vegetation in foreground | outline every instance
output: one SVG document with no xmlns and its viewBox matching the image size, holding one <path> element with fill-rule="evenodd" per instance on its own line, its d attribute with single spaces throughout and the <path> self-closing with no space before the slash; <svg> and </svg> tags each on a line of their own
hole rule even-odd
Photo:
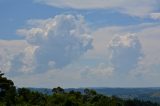
<svg viewBox="0 0 160 106">
<path fill-rule="evenodd" d="M 159 104 L 149 102 L 149 101 L 146 102 L 138 100 L 123 100 L 114 96 L 110 97 L 105 96 L 101 94 L 97 94 L 97 92 L 91 89 L 84 89 L 84 93 L 79 92 L 75 91 L 65 92 L 63 88 L 59 87 L 55 88 L 52 89 L 53 93 L 52 95 L 48 95 L 37 92 L 32 91 L 26 88 L 20 88 L 16 89 L 16 88 L 14 85 L 13 81 L 6 78 L 3 73 L 0 72 L 0 106 L 160 106 Z"/>
</svg>

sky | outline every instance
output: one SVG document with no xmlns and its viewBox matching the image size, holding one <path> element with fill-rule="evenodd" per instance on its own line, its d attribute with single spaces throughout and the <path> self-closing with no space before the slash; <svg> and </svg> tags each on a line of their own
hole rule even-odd
<svg viewBox="0 0 160 106">
<path fill-rule="evenodd" d="M 160 41 L 160 0 L 13 0 L 0 0 L 0 70 L 5 73 L 6 76 L 13 80 L 16 86 L 21 87 L 36 87 L 51 88 L 59 86 L 66 88 L 91 87 L 159 87 L 160 85 Z"/>
</svg>

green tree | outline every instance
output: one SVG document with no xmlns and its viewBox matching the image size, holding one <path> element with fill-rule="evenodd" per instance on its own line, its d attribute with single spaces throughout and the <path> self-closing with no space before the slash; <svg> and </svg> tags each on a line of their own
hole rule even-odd
<svg viewBox="0 0 160 106">
<path fill-rule="evenodd" d="M 15 104 L 16 89 L 12 80 L 10 80 L 5 77 L 4 76 L 4 72 L 3 74 L 0 70 L 0 100 L 2 100 L 7 104 L 5 105 L 10 106 L 10 104 Z"/>
<path fill-rule="evenodd" d="M 18 96 L 21 100 L 25 102 L 29 102 L 31 91 L 29 89 L 25 88 L 18 88 L 17 92 L 18 90 Z"/>
<path fill-rule="evenodd" d="M 58 93 L 63 94 L 64 93 L 64 89 L 60 87 L 56 87 L 58 88 L 53 88 L 52 91 L 54 93 Z"/>
</svg>

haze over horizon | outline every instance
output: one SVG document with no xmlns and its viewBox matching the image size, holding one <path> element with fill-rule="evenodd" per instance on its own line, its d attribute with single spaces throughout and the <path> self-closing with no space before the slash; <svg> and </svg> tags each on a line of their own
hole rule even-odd
<svg viewBox="0 0 160 106">
<path fill-rule="evenodd" d="M 55 0 L 0 0 L 0 70 L 5 73 L 5 75 L 14 81 L 16 86 L 21 87 L 51 88 L 59 86 L 66 88 L 91 87 L 135 87 L 160 87 L 160 33 L 160 0 L 100 0 Z"/>
</svg>

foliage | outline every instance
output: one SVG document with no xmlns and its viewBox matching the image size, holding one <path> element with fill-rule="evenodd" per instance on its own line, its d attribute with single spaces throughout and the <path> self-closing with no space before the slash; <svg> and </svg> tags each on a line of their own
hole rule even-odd
<svg viewBox="0 0 160 106">
<path fill-rule="evenodd" d="M 54 88 L 52 90 L 53 94 L 51 95 L 41 94 L 43 93 L 32 91 L 26 88 L 19 88 L 16 90 L 12 81 L 7 79 L 6 77 L 3 77 L 4 74 L 0 72 L 0 94 L 0 106 L 160 106 L 159 104 L 149 102 L 146 102 L 138 100 L 123 100 L 114 96 L 110 97 L 99 94 L 94 90 L 90 89 L 84 89 L 84 93 L 82 93 L 78 91 L 71 90 L 70 92 L 65 92 L 65 90 L 64 89 L 60 87 Z"/>
<path fill-rule="evenodd" d="M 10 106 L 10 104 L 15 104 L 16 100 L 15 102 L 16 93 L 16 89 L 12 80 L 10 80 L 3 76 L 5 75 L 0 71 L 0 102 L 4 102 L 2 103 L 0 103 L 0 104 L 4 104 L 8 106 Z"/>
</svg>

